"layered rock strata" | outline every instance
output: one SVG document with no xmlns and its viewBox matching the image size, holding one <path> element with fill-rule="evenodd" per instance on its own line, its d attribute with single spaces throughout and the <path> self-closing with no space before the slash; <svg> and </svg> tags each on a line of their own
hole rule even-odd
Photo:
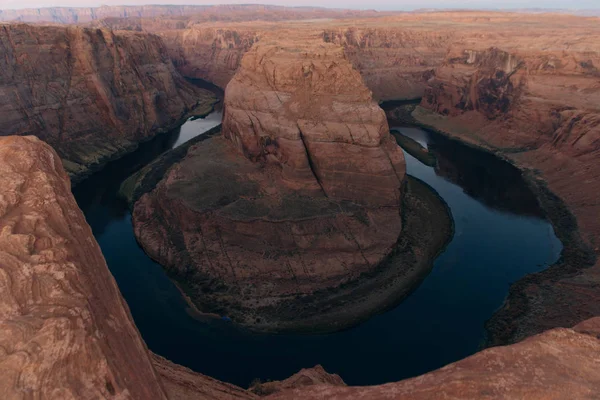
<svg viewBox="0 0 600 400">
<path fill-rule="evenodd" d="M 206 113 L 211 110 L 214 99 L 211 94 L 189 84 L 177 73 L 160 38 L 151 34 L 56 26 L 48 27 L 18 24 L 0 26 L 0 52 L 5 56 L 0 59 L 0 136 L 13 135 L 35 135 L 53 146 L 65 162 L 65 166 L 74 180 L 80 179 L 110 160 L 136 148 L 137 144 L 152 137 L 158 133 L 175 127 L 184 120 L 186 115 L 198 106 L 197 112 Z"/>
<path fill-rule="evenodd" d="M 0 298 L 0 370 L 0 388 L 4 397 L 74 398 L 189 399 L 257 399 L 257 394 L 203 376 L 149 353 L 143 343 L 89 228 L 71 193 L 69 181 L 55 151 L 35 137 L 0 138 L 0 223 L 0 279 L 3 289 Z M 556 397 L 595 398 L 600 386 L 600 376 L 595 361 L 600 355 L 600 320 L 596 318 L 584 322 L 572 329 L 554 329 L 511 346 L 490 349 L 431 373 L 401 382 L 365 388 L 345 387 L 339 376 L 327 374 L 321 367 L 301 371 L 287 380 L 255 386 L 253 390 L 274 399 L 365 398 L 425 398 L 441 395 L 447 398 L 477 398 Z"/>
<path fill-rule="evenodd" d="M 171 363 L 163 358 L 149 353 L 139 333 L 90 229 L 72 194 L 69 179 L 56 152 L 49 146 L 33 136 L 22 137 L 12 136 L 0 139 L 0 346 L 0 391 L 5 399 L 40 398 L 82 399 L 86 398 L 167 399 L 251 399 L 257 396 L 240 388 L 220 382 Z"/>
<path fill-rule="evenodd" d="M 548 270 L 525 278 L 514 286 L 504 307 L 488 324 L 492 343 L 512 342 L 556 326 L 570 326 L 584 319 L 600 314 L 599 292 L 600 266 L 597 261 L 600 243 L 600 202 L 597 195 L 600 185 L 600 166 L 597 161 L 600 151 L 600 95 L 598 83 L 599 71 L 596 66 L 600 65 L 598 41 L 600 34 L 591 30 L 573 47 L 568 39 L 550 38 L 553 50 L 544 50 L 545 42 L 524 52 L 515 47 L 518 43 L 506 47 L 457 46 L 450 51 L 444 64 L 437 69 L 435 78 L 431 80 L 421 105 L 413 114 L 417 121 L 468 142 L 484 147 L 507 159 L 524 170 L 565 247 L 560 262 Z"/>
<path fill-rule="evenodd" d="M 117 397 L 166 399 L 165 395 L 144 344 L 90 229 L 72 196 L 69 180 L 56 153 L 36 137 L 0 137 L 0 283 L 0 371 L 0 391 L 4 398 L 22 398 L 28 396 L 38 398 L 110 398 Z"/>
<path fill-rule="evenodd" d="M 184 158 L 162 173 L 146 172 L 144 176 L 165 176 L 134 204 L 133 218 L 136 236 L 149 255 L 163 264 L 199 309 L 231 317 L 234 321 L 257 330 L 279 331 L 294 330 L 330 331 L 345 328 L 398 301 L 429 271 L 431 260 L 450 236 L 450 223 L 444 205 L 417 182 L 404 188 L 405 200 L 401 191 L 405 176 L 403 154 L 389 133 L 384 112 L 379 108 L 340 48 L 311 37 L 296 41 L 262 40 L 244 57 L 241 68 L 226 89 L 223 135 L 192 145 Z M 411 232 L 397 242 L 403 227 Z M 393 249 L 398 249 L 399 256 L 389 259 Z M 429 232 L 429 226 L 438 226 L 437 232 Z M 161 171 L 165 162 L 156 163 Z M 424 196 L 420 204 L 416 196 Z"/>
</svg>

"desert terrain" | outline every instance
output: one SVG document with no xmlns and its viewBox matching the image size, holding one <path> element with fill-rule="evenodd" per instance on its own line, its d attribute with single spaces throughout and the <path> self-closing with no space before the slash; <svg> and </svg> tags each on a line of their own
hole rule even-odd
<svg viewBox="0 0 600 400">
<path fill-rule="evenodd" d="M 402 13 L 251 6 L 185 7 L 147 7 L 1 11 L 0 36 L 0 359 L 0 390 L 11 398 L 307 398 L 595 398 L 600 389 L 597 360 L 600 355 L 600 195 L 600 18 L 548 13 L 475 11 Z M 486 349 L 426 375 L 378 386 L 354 387 L 319 366 L 303 370 L 288 379 L 240 388 L 195 372 L 150 352 L 137 328 L 93 234 L 70 189 L 110 163 L 195 117 L 210 114 L 218 100 L 214 94 L 190 82 L 200 78 L 224 89 L 223 122 L 210 135 L 160 156 L 125 182 L 121 189 L 130 204 L 134 235 L 147 254 L 162 265 L 194 307 L 258 331 L 331 332 L 359 324 L 405 299 L 424 277 L 453 235 L 451 212 L 433 189 L 407 174 L 405 156 L 390 132 L 390 119 L 435 132 L 491 154 L 517 167 L 563 247 L 559 260 L 550 267 L 514 282 L 502 307 L 486 322 Z"/>
</svg>

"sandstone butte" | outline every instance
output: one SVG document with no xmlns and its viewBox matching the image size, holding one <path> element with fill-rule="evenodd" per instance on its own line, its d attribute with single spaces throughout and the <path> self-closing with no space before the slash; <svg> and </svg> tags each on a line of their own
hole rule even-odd
<svg viewBox="0 0 600 400">
<path fill-rule="evenodd" d="M 78 399 L 89 398 L 154 399 L 255 399 L 259 395 L 277 399 L 302 399 L 349 398 L 380 399 L 404 397 L 425 399 L 435 396 L 451 399 L 480 398 L 500 399 L 507 398 L 565 398 L 596 399 L 600 382 L 597 360 L 600 356 L 600 318 L 581 323 L 573 329 L 558 328 L 527 339 L 518 344 L 490 349 L 431 373 L 401 382 L 371 387 L 346 387 L 340 377 L 328 374 L 320 367 L 301 371 L 287 380 L 256 386 L 249 391 L 208 378 L 149 353 L 134 324 L 127 307 L 107 267 L 100 250 L 71 193 L 70 183 L 55 151 L 35 137 L 0 137 L 0 272 L 0 377 L 0 390 L 5 399 L 42 398 Z"/>
<path fill-rule="evenodd" d="M 226 88 L 222 134 L 190 148 L 186 156 L 167 171 L 163 179 L 139 198 L 133 208 L 134 229 L 139 242 L 150 256 L 164 265 L 199 310 L 229 316 L 234 321 L 257 330 L 338 330 L 358 322 L 406 293 L 430 267 L 431 258 L 442 247 L 449 234 L 450 224 L 444 207 L 439 200 L 431 200 L 441 216 L 439 225 L 410 219 L 411 228 L 426 237 L 421 244 L 423 257 L 397 263 L 385 273 L 407 275 L 394 281 L 397 293 L 392 288 L 378 299 L 361 285 L 372 282 L 362 274 L 376 272 L 394 248 L 403 229 L 402 214 L 405 210 L 401 192 L 405 177 L 405 166 L 402 152 L 390 135 L 385 114 L 373 99 L 358 73 L 347 60 L 341 47 L 323 41 L 320 36 L 294 39 L 262 39 L 244 57 L 241 68 Z M 427 235 L 436 225 L 440 234 Z M 418 190 L 421 184 L 415 183 L 407 190 Z"/>
<path fill-rule="evenodd" d="M 58 26 L 33 26 L 22 24 L 8 24 L 0 26 L 0 113 L 2 120 L 0 136 L 15 135 L 36 135 L 53 146 L 58 151 L 74 181 L 80 180 L 109 161 L 135 149 L 138 143 L 149 139 L 158 133 L 177 127 L 194 110 L 201 114 L 210 112 L 214 99 L 211 94 L 187 83 L 174 67 L 162 40 L 157 36 L 145 33 Z"/>
</svg>

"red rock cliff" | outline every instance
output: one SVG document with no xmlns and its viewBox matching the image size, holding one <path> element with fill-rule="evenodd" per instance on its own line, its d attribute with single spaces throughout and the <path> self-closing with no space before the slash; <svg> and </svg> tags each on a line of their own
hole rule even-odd
<svg viewBox="0 0 600 400">
<path fill-rule="evenodd" d="M 216 381 L 173 364 L 162 358 L 149 354 L 89 227 L 72 194 L 69 180 L 55 151 L 36 137 L 0 137 L 0 349 L 0 392 L 3 398 L 41 398 L 79 399 L 94 398 L 157 399 L 248 399 L 256 396 L 239 388 Z"/>
<path fill-rule="evenodd" d="M 160 38 L 149 34 L 68 27 L 48 27 L 19 25 L 0 25 L 0 51 L 4 55 L 0 60 L 0 113 L 2 120 L 0 135 L 34 135 L 51 144 L 66 161 L 65 165 L 70 173 L 77 178 L 110 159 L 135 147 L 138 142 L 149 138 L 163 129 L 176 126 L 185 114 L 199 103 L 210 109 L 211 95 L 188 84 L 176 71 Z"/>
<path fill-rule="evenodd" d="M 88 226 L 72 195 L 69 180 L 56 153 L 48 146 L 34 137 L 0 138 L 0 227 L 0 285 L 2 289 L 0 297 L 0 364 L 2 372 L 0 391 L 8 398 L 16 398 L 26 393 L 38 398 L 106 398 L 117 396 L 136 398 L 166 398 L 143 342 Z"/>
</svg>

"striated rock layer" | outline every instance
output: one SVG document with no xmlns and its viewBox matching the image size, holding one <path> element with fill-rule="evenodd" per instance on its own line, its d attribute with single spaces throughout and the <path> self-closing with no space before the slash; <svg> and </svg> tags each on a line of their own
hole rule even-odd
<svg viewBox="0 0 600 400">
<path fill-rule="evenodd" d="M 403 154 L 390 135 L 385 114 L 372 99 L 372 94 L 365 86 L 360 75 L 345 58 L 342 48 L 315 40 L 311 42 L 307 39 L 286 42 L 263 39 L 244 57 L 240 70 L 227 87 L 223 128 L 223 134 L 250 160 L 280 169 L 283 181 L 293 188 L 315 193 L 321 191 L 327 198 L 350 201 L 371 206 L 399 206 L 399 183 L 404 179 L 405 169 Z"/>
<path fill-rule="evenodd" d="M 598 195 L 600 188 L 600 165 L 597 161 L 600 154 L 600 57 L 600 30 L 581 19 L 582 26 L 564 37 L 552 36 L 534 41 L 527 37 L 516 36 L 514 40 L 499 47 L 486 47 L 489 42 L 465 43 L 453 47 L 429 84 L 421 105 L 413 114 L 417 121 L 451 135 L 486 148 L 507 159 L 526 171 L 532 186 L 539 195 L 542 207 L 550 217 L 565 248 L 560 262 L 546 271 L 525 278 L 514 286 L 504 307 L 488 324 L 493 344 L 512 342 L 555 326 L 570 326 L 584 319 L 600 314 L 600 265 L 597 260 L 600 249 L 600 203 Z M 576 45 L 571 43 L 572 37 L 580 37 Z"/>
<path fill-rule="evenodd" d="M 69 180 L 56 153 L 39 139 L 32 137 L 9 137 L 0 139 L 0 289 L 0 390 L 4 398 L 106 398 L 122 396 L 128 398 L 166 398 L 144 344 L 88 226 L 72 195 Z"/>
<path fill-rule="evenodd" d="M 241 68 L 226 89 L 223 134 L 190 147 L 186 155 L 170 169 L 161 170 L 164 160 L 145 177 L 165 176 L 155 187 L 142 182 L 137 186 L 149 189 L 134 205 L 133 217 L 136 236 L 149 255 L 163 264 L 199 309 L 229 316 L 236 322 L 258 330 L 279 331 L 294 330 L 333 331 L 355 324 L 381 309 L 397 303 L 429 270 L 431 261 L 450 235 L 451 224 L 442 201 L 417 182 L 404 186 L 405 168 L 402 152 L 389 133 L 386 118 L 339 47 L 322 41 L 319 36 L 287 41 L 263 38 L 244 57 Z M 399 245 L 398 238 L 404 226 L 406 231 L 397 257 L 388 257 Z"/>
<path fill-rule="evenodd" d="M 56 153 L 46 144 L 34 137 L 0 137 L 0 282 L 2 289 L 0 299 L 0 390 L 5 398 L 62 398 L 201 399 L 257 399 L 256 394 L 203 376 L 149 353 L 143 343 L 89 228 L 71 193 L 69 181 Z M 584 321 L 573 329 L 554 329 L 511 346 L 490 349 L 431 373 L 401 382 L 362 388 L 345 387 L 340 377 L 328 374 L 320 367 L 301 371 L 287 380 L 254 386 L 253 391 L 274 399 L 365 398 L 429 398 L 436 395 L 451 399 L 476 398 L 595 398 L 600 387 L 600 374 L 595 361 L 600 357 L 600 318 Z"/>
<path fill-rule="evenodd" d="M 69 180 L 55 151 L 36 137 L 0 137 L 0 392 L 5 399 L 41 398 L 80 399 L 99 398 L 148 399 L 250 399 L 256 396 L 244 390 L 195 373 L 148 352 L 89 227 L 72 194 Z"/>
<path fill-rule="evenodd" d="M 0 136 L 13 135 L 34 135 L 51 144 L 65 161 L 65 166 L 75 181 L 112 159 L 135 148 L 138 142 L 149 139 L 157 133 L 174 127 L 183 121 L 188 112 L 200 105 L 199 113 L 210 112 L 213 100 L 212 95 L 189 84 L 177 73 L 160 38 L 150 34 L 69 27 L 48 27 L 17 24 L 13 25 L 0 25 L 0 52 L 4 55 L 0 60 Z"/>
</svg>

